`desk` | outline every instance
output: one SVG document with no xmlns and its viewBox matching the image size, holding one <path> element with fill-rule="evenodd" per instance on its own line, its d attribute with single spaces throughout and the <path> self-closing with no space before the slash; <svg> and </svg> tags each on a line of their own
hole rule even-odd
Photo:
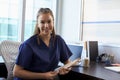
<svg viewBox="0 0 120 80">
<path fill-rule="evenodd" d="M 104 68 L 106 66 L 104 65 L 106 64 L 102 63 L 91 62 L 90 65 L 91 66 L 87 68 L 81 67 L 75 67 L 71 70 L 73 71 L 70 71 L 67 75 L 61 76 L 60 75 L 60 80 L 120 80 L 120 73 L 115 72 L 110 70 L 108 70 Z"/>
<path fill-rule="evenodd" d="M 7 71 L 6 67 L 4 63 L 4 61 L 1 55 L 0 58 L 0 77 L 2 77 L 6 78 L 7 76 Z"/>
<path fill-rule="evenodd" d="M 102 63 L 91 62 L 90 65 L 91 66 L 87 68 L 79 67 L 74 67 L 73 70 L 74 71 L 78 73 L 79 73 L 89 76 L 96 78 L 99 78 L 97 79 L 95 80 L 103 80 L 101 79 L 106 80 L 120 80 L 120 73 L 115 72 L 110 70 L 108 70 L 104 68 L 106 66 L 104 65 L 106 64 Z M 92 79 L 91 78 L 91 80 L 92 80 Z"/>
</svg>

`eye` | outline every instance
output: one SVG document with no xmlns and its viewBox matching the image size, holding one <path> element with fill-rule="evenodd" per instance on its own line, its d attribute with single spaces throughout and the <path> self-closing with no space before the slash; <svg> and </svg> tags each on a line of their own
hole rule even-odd
<svg viewBox="0 0 120 80">
<path fill-rule="evenodd" d="M 44 21 L 40 21 L 41 25 L 42 24 L 46 23 Z"/>
<path fill-rule="evenodd" d="M 48 20 L 48 23 L 51 23 L 51 20 Z"/>
</svg>

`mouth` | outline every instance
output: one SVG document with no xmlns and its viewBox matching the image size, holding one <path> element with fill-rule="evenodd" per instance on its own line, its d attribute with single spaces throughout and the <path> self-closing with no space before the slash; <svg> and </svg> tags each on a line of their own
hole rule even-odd
<svg viewBox="0 0 120 80">
<path fill-rule="evenodd" d="M 46 29 L 43 31 L 48 32 L 49 32 L 48 28 L 46 31 Z"/>
<path fill-rule="evenodd" d="M 43 29 L 42 32 L 47 33 L 50 31 L 47 29 Z"/>
</svg>

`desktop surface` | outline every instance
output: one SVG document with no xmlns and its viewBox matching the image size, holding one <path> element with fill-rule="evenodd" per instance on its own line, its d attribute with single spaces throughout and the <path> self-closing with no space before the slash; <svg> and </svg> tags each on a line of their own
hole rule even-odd
<svg viewBox="0 0 120 80">
<path fill-rule="evenodd" d="M 71 70 L 73 71 L 79 74 L 79 73 L 82 74 L 83 74 L 92 78 L 94 78 L 90 80 L 94 80 L 120 80 L 120 73 L 115 72 L 104 68 L 106 65 L 104 63 L 100 63 L 92 62 L 90 63 L 90 67 L 75 67 Z M 97 79 L 95 79 L 95 78 L 96 78 Z M 86 78 L 86 80 L 87 80 L 87 79 Z"/>
</svg>

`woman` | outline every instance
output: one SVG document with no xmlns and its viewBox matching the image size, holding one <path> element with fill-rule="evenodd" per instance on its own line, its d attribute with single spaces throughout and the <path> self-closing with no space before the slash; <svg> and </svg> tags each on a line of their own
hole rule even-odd
<svg viewBox="0 0 120 80">
<path fill-rule="evenodd" d="M 16 63 L 14 67 L 13 73 L 14 77 L 14 80 L 34 79 L 35 80 L 37 79 L 42 80 L 40 79 L 47 80 L 54 80 L 55 78 L 58 74 L 63 75 L 68 73 L 71 69 L 72 68 L 60 68 L 59 71 L 55 71 L 55 70 L 58 66 L 59 61 L 63 62 L 65 64 L 70 63 L 69 58 L 72 54 L 70 50 L 68 48 L 65 42 L 60 36 L 55 34 L 54 25 L 54 17 L 52 11 L 48 8 L 41 8 L 38 12 L 37 17 L 37 21 L 34 33 L 34 35 L 24 42 L 21 45 L 19 49 L 19 54 L 17 58 Z"/>
</svg>

